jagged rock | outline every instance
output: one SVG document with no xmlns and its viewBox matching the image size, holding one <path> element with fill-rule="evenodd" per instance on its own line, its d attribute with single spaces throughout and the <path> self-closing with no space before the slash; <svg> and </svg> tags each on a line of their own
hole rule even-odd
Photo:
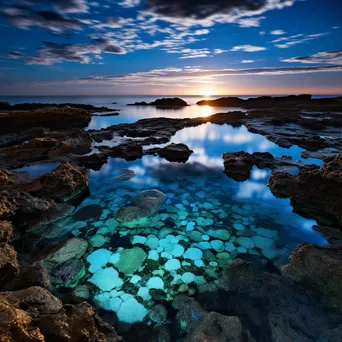
<svg viewBox="0 0 342 342">
<path fill-rule="evenodd" d="M 17 259 L 17 254 L 13 248 L 9 245 L 5 243 L 1 243 L 0 246 L 0 289 L 6 288 L 7 284 L 19 273 L 19 263 Z"/>
<path fill-rule="evenodd" d="M 72 259 L 60 264 L 51 270 L 50 274 L 51 282 L 57 287 L 75 287 L 78 283 L 86 274 L 86 269 L 83 261 L 76 259 Z"/>
<path fill-rule="evenodd" d="M 34 318 L 38 317 L 43 314 L 48 314 L 57 313 L 63 306 L 61 301 L 57 298 L 53 296 L 50 292 L 43 288 L 34 286 L 26 289 L 11 292 L 9 291 L 0 293 L 8 302 L 17 307 L 23 308 Z"/>
<path fill-rule="evenodd" d="M 87 110 L 79 108 L 63 107 L 60 108 L 55 106 L 45 107 L 35 109 L 31 111 L 12 111 L 8 113 L 5 113 L 0 116 L 0 133 L 18 132 L 18 131 L 33 127 L 42 127 L 56 129 L 67 129 L 71 127 L 78 127 L 82 128 L 87 126 L 91 120 L 91 115 Z"/>
<path fill-rule="evenodd" d="M 298 175 L 291 175 L 287 173 L 273 173 L 269 180 L 269 186 L 273 194 L 278 197 L 292 197 L 292 203 L 297 211 L 311 216 L 317 219 L 323 226 L 326 222 L 322 218 L 328 219 L 332 223 L 342 224 L 342 153 L 335 157 L 326 158 L 324 166 L 320 167 L 312 165 L 303 167 Z"/>
<path fill-rule="evenodd" d="M 49 275 L 47 270 L 44 266 L 42 262 L 37 262 L 33 264 L 25 266 L 20 268 L 20 272 L 18 276 L 13 280 L 13 289 L 23 289 L 34 286 L 39 286 L 45 288 L 49 288 L 51 284 L 49 279 Z"/>
<path fill-rule="evenodd" d="M 44 342 L 45 340 L 39 329 L 34 325 L 32 317 L 29 314 L 12 304 L 1 295 L 0 296 L 0 336 L 3 341 L 11 341 L 34 342 Z"/>
<path fill-rule="evenodd" d="M 69 163 L 63 163 L 52 171 L 36 179 L 30 183 L 25 184 L 24 187 L 26 191 L 37 197 L 41 197 L 51 199 L 60 202 L 65 202 L 72 198 L 77 196 L 88 189 L 88 170 L 80 167 L 74 166 Z"/>
<path fill-rule="evenodd" d="M 330 245 L 322 247 L 308 244 L 302 244 L 293 251 L 290 257 L 290 263 L 282 268 L 282 273 L 293 280 L 300 285 L 302 285 L 305 290 L 310 292 L 333 307 L 342 308 L 342 284 L 341 280 L 342 274 L 342 245 Z"/>
<path fill-rule="evenodd" d="M 0 221 L 0 243 L 6 243 L 10 240 L 13 235 L 14 229 L 13 225 L 8 221 Z"/>
</svg>

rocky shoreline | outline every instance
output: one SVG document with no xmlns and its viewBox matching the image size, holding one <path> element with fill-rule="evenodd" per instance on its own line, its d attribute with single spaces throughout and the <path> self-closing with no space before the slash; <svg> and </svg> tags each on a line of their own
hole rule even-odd
<svg viewBox="0 0 342 342">
<path fill-rule="evenodd" d="M 88 195 L 88 168 L 98 170 L 112 156 L 132 161 L 145 155 L 157 155 L 171 162 L 186 162 L 192 152 L 185 144 L 172 144 L 162 148 L 144 149 L 149 144 L 167 144 L 178 130 L 210 122 L 216 124 L 245 125 L 249 131 L 259 133 L 283 147 L 298 145 L 325 162 L 322 167 L 300 165 L 288 158 L 275 158 L 268 153 L 224 153 L 224 170 L 228 176 L 238 181 L 248 179 L 252 166 L 272 169 L 269 187 L 276 196 L 289 197 L 295 210 L 304 216 L 316 219 L 319 225 L 316 229 L 329 233 L 329 238 L 334 244 L 323 247 L 307 244 L 300 245 L 291 253 L 290 262 L 280 272 L 261 264 L 257 267 L 248 260 L 235 259 L 225 270 L 218 284 L 206 284 L 199 287 L 193 298 L 183 294 L 176 296 L 167 311 L 163 298 L 153 309 L 151 318 L 156 326 L 134 325 L 129 330 L 118 321 L 117 328 L 126 341 L 213 341 L 339 341 L 342 334 L 342 255 L 341 235 L 342 217 L 342 140 L 340 132 L 342 125 L 342 104 L 339 99 L 317 101 L 305 96 L 287 98 L 283 101 L 272 99 L 257 100 L 257 106 L 268 109 L 223 113 L 197 119 L 145 119 L 132 124 L 120 124 L 97 131 L 83 131 L 91 119 L 93 108 L 43 105 L 24 105 L 6 109 L 2 103 L 0 109 L 0 292 L 0 336 L 9 341 L 121 341 L 112 323 L 118 319 L 103 313 L 102 318 L 88 302 L 89 290 L 76 282 L 84 276 L 86 250 L 90 248 L 87 241 L 75 236 L 60 240 L 57 235 L 48 246 L 42 246 L 39 241 L 31 240 L 28 233 L 36 230 L 47 231 L 50 223 L 58 221 L 73 213 L 80 201 Z M 146 193 L 133 200 L 135 220 L 154 214 L 164 200 L 162 194 Z M 12 171 L 17 168 L 43 162 L 60 162 L 53 171 L 35 178 L 24 172 Z M 131 211 L 120 210 L 115 216 L 118 221 L 131 220 Z M 105 145 L 106 140 L 117 141 L 117 146 Z M 100 142 L 99 153 L 92 150 Z M 88 215 L 80 210 L 73 215 Z M 297 176 L 288 172 L 299 170 Z M 146 206 L 146 195 L 151 206 Z M 96 204 L 91 209 L 96 214 Z M 61 285 L 65 290 L 56 291 Z"/>
</svg>

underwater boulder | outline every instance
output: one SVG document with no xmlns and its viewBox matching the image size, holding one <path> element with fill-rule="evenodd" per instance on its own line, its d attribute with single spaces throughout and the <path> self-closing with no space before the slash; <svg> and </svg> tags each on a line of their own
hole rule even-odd
<svg viewBox="0 0 342 342">
<path fill-rule="evenodd" d="M 91 219 L 96 219 L 101 216 L 102 212 L 102 207 L 99 205 L 95 204 L 91 204 L 84 207 L 83 207 L 73 214 L 72 219 L 75 221 L 85 221 Z"/>
<path fill-rule="evenodd" d="M 52 283 L 56 286 L 70 287 L 74 287 L 78 284 L 79 280 L 85 276 L 86 272 L 85 265 L 81 260 L 77 259 L 72 259 L 59 265 L 51 271 L 50 277 Z"/>
<path fill-rule="evenodd" d="M 147 256 L 147 255 L 144 251 L 144 250 L 138 247 L 135 247 L 130 249 L 126 249 L 119 253 L 119 257 L 118 261 L 114 263 L 115 267 L 119 270 L 119 272 L 123 273 L 127 275 L 129 274 L 133 274 L 141 267 Z"/>
<path fill-rule="evenodd" d="M 141 192 L 141 193 L 134 197 L 132 202 L 136 205 L 142 208 L 146 208 L 147 211 L 149 216 L 155 214 L 161 207 L 164 202 L 166 197 L 165 194 L 158 190 L 154 189 L 149 189 L 151 190 L 146 190 Z"/>
</svg>

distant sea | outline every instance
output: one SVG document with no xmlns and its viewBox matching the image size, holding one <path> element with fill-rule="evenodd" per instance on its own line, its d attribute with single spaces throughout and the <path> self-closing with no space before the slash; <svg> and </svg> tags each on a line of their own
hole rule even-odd
<svg viewBox="0 0 342 342">
<path fill-rule="evenodd" d="M 213 95 L 209 97 L 203 96 L 159 95 L 154 95 L 144 96 L 138 95 L 136 96 L 126 95 L 116 96 L 111 96 L 0 96 L 0 101 L 6 101 L 11 104 L 26 103 L 63 103 L 90 104 L 96 106 L 105 106 L 112 109 L 116 109 L 120 111 L 120 115 L 111 117 L 93 117 L 88 129 L 99 129 L 107 127 L 111 125 L 122 123 L 131 123 L 143 118 L 160 117 L 183 118 L 190 118 L 206 116 L 221 112 L 239 110 L 243 110 L 240 108 L 232 108 L 200 106 L 195 105 L 197 102 L 204 99 L 213 99 L 223 97 L 223 95 Z M 128 104 L 138 102 L 151 102 L 158 98 L 163 97 L 179 97 L 183 99 L 191 106 L 178 109 L 160 109 L 153 107 L 126 106 Z M 315 95 L 314 98 L 323 98 L 338 96 L 340 95 Z M 259 95 L 245 95 L 237 97 L 245 99 L 261 96 Z"/>
</svg>

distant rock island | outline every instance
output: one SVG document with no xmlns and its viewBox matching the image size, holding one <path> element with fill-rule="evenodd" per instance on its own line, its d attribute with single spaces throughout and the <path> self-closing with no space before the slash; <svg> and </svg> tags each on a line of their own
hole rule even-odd
<svg viewBox="0 0 342 342">
<path fill-rule="evenodd" d="M 274 97 L 268 96 L 264 96 L 253 98 L 246 99 L 242 99 L 237 97 L 223 97 L 218 99 L 212 100 L 202 100 L 196 103 L 199 105 L 206 105 L 216 107 L 227 107 L 254 108 L 261 108 L 286 107 L 288 106 L 300 108 L 303 104 L 307 107 L 315 106 L 320 105 L 338 105 L 342 102 L 342 97 L 312 99 L 312 95 L 308 94 L 302 95 L 295 95 Z"/>
<path fill-rule="evenodd" d="M 171 108 L 184 107 L 189 105 L 183 100 L 179 98 L 161 98 L 163 99 L 158 99 L 153 102 L 148 103 L 144 101 L 142 102 L 137 102 L 133 104 L 128 104 L 128 106 L 154 106 L 162 108 Z"/>
</svg>

